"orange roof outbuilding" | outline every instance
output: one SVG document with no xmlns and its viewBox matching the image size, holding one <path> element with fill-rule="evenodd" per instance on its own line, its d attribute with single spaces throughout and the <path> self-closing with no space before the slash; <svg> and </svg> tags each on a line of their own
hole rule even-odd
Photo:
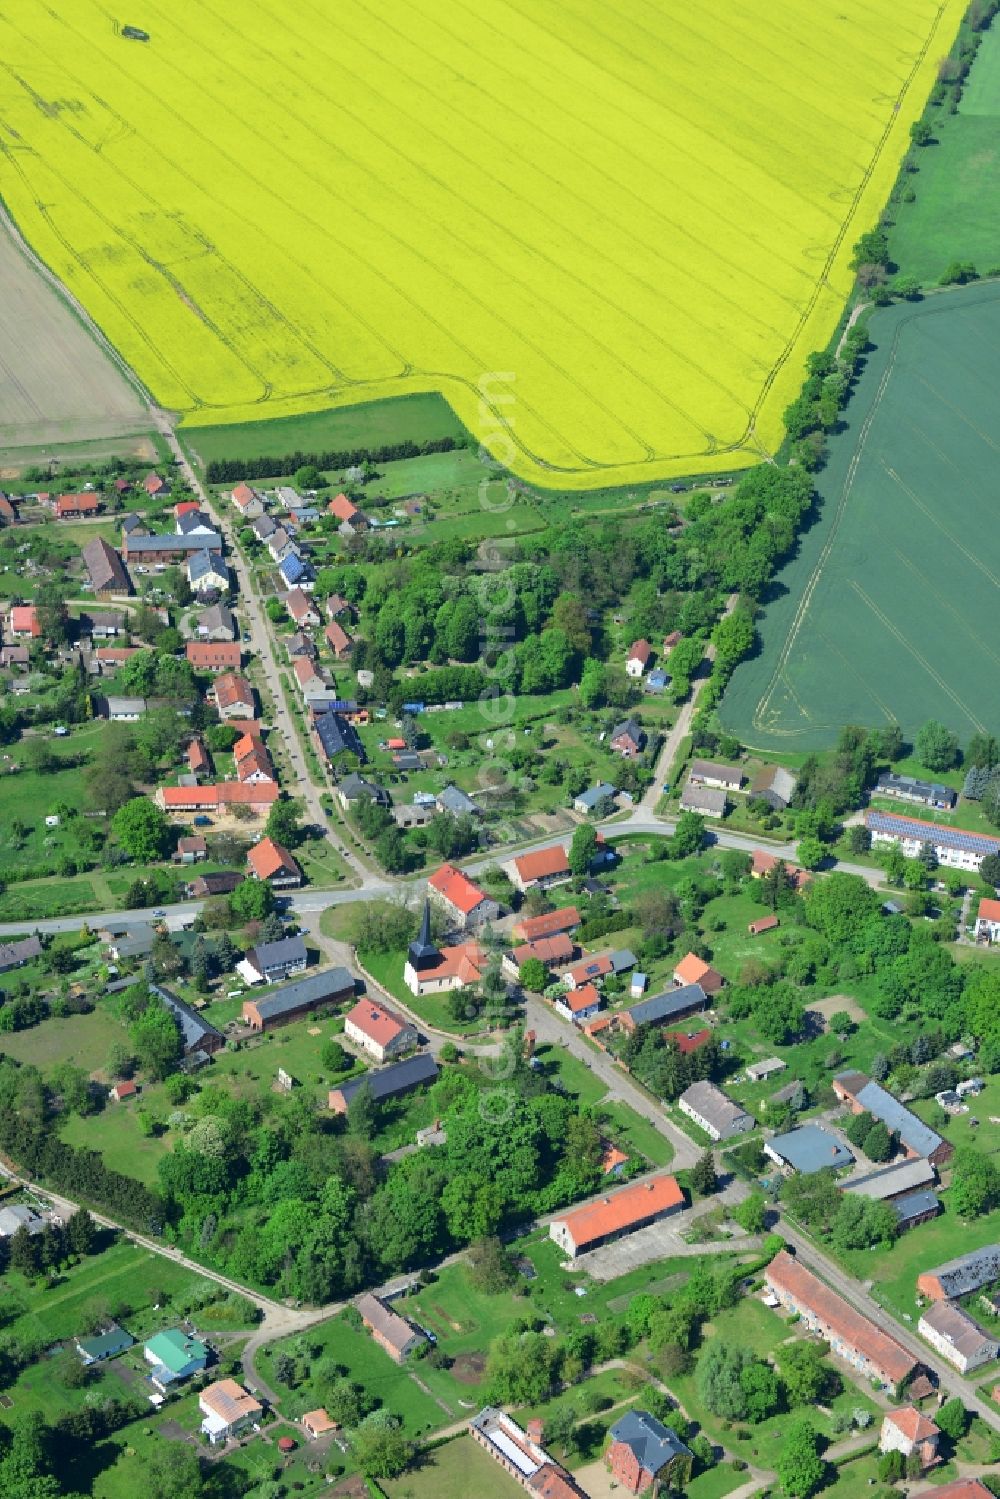
<svg viewBox="0 0 1000 1499">
<path fill-rule="evenodd" d="M 914 1443 L 928 1440 L 940 1434 L 940 1430 L 934 1422 L 924 1415 L 913 1406 L 909 1406 L 887 1411 L 884 1418 L 889 1421 L 910 1441 Z"/>
<path fill-rule="evenodd" d="M 409 1024 L 385 1006 L 369 998 L 364 998 L 355 1005 L 345 1018 L 345 1025 L 352 1025 L 376 1044 L 384 1048 L 392 1043 Z"/>
<path fill-rule="evenodd" d="M 568 932 L 580 924 L 580 916 L 576 907 L 570 906 L 537 916 L 522 919 L 513 926 L 511 935 L 526 942 L 531 942 L 563 932 Z"/>
<path fill-rule="evenodd" d="M 16 605 L 11 608 L 10 615 L 10 626 L 12 634 L 28 634 L 34 638 L 40 637 L 42 632 L 35 605 Z"/>
<path fill-rule="evenodd" d="M 352 520 L 354 516 L 358 514 L 358 509 L 345 494 L 341 493 L 330 500 L 327 506 L 327 512 L 331 515 L 343 522 Z"/>
<path fill-rule="evenodd" d="M 684 1201 L 683 1193 L 673 1175 L 663 1175 L 625 1188 L 620 1191 L 562 1215 L 557 1221 L 566 1228 L 579 1254 L 588 1244 L 601 1242 L 612 1236 L 647 1222 L 661 1213 L 680 1207 Z"/>
<path fill-rule="evenodd" d="M 601 997 L 594 985 L 589 983 L 568 992 L 558 1001 L 574 1015 L 601 1004 Z"/>
<path fill-rule="evenodd" d="M 724 979 L 715 969 L 692 952 L 688 952 L 674 968 L 674 977 L 679 985 L 699 983 L 706 994 L 713 994 L 723 987 Z"/>
<path fill-rule="evenodd" d="M 101 508 L 101 498 L 95 492 L 61 494 L 56 501 L 55 512 L 58 518 L 62 518 L 68 516 L 94 514 Z"/>
</svg>

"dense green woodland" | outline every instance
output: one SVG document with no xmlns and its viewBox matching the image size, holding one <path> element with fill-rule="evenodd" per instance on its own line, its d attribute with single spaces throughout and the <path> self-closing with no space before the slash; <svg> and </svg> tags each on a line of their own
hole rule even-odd
<svg viewBox="0 0 1000 1499">
<path fill-rule="evenodd" d="M 363 634 L 353 663 L 376 673 L 370 697 L 397 707 L 415 690 L 426 703 L 473 696 L 487 687 L 487 678 L 473 663 L 485 656 L 492 685 L 499 691 L 539 696 L 579 682 L 583 706 L 624 705 L 636 699 L 630 683 L 605 667 L 610 648 L 602 625 L 603 615 L 629 597 L 631 634 L 653 639 L 676 628 L 689 638 L 671 654 L 672 693 L 677 701 L 686 696 L 706 639 L 711 635 L 719 654 L 709 698 L 717 698 L 733 665 L 752 645 L 752 615 L 745 609 L 719 621 L 725 597 L 734 592 L 756 601 L 779 561 L 788 554 L 813 497 L 810 480 L 804 472 L 767 466 L 751 471 L 726 501 L 713 504 L 708 494 L 692 496 L 682 525 L 669 526 L 661 514 L 623 526 L 620 520 L 550 530 L 500 549 L 484 570 L 472 542 L 440 542 L 407 556 L 405 537 L 380 534 L 350 538 L 351 560 L 319 571 L 316 594 L 340 593 L 360 608 Z M 394 669 L 423 662 L 431 666 L 416 682 L 394 683 Z M 464 671 L 447 662 L 469 662 Z"/>
</svg>

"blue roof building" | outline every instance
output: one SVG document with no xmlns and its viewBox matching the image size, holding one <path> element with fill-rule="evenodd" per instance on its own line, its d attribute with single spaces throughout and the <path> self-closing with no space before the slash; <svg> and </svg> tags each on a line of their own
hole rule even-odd
<svg viewBox="0 0 1000 1499">
<path fill-rule="evenodd" d="M 934 1191 L 927 1189 L 917 1191 L 891 1201 L 889 1204 L 898 1217 L 900 1230 L 904 1231 L 936 1216 L 941 1210 L 942 1205 Z"/>
<path fill-rule="evenodd" d="M 950 1157 L 953 1147 L 928 1125 L 885 1089 L 862 1073 L 849 1071 L 834 1076 L 834 1092 L 840 1099 L 853 1101 L 855 1112 L 867 1111 L 877 1120 L 881 1121 L 891 1133 L 896 1135 L 910 1156 L 928 1159 L 937 1166 Z"/>
<path fill-rule="evenodd" d="M 288 587 L 292 587 L 304 581 L 310 580 L 313 576 L 312 568 L 303 558 L 291 553 L 278 564 L 278 572 Z"/>
<path fill-rule="evenodd" d="M 313 732 L 326 759 L 332 760 L 344 753 L 354 754 L 362 764 L 366 762 L 366 755 L 362 742 L 354 726 L 350 722 L 334 710 L 319 714 L 316 718 L 313 727 Z"/>
<path fill-rule="evenodd" d="M 656 1483 L 658 1491 L 682 1487 L 690 1477 L 693 1454 L 674 1432 L 646 1411 L 629 1410 L 611 1426 L 609 1433 L 611 1444 L 608 1454 L 612 1475 L 635 1493 Z"/>
<path fill-rule="evenodd" d="M 839 1168 L 851 1166 L 854 1158 L 850 1151 L 832 1134 L 815 1124 L 806 1124 L 789 1132 L 774 1137 L 764 1143 L 764 1151 L 777 1164 L 803 1174 L 810 1174 L 829 1167 Z"/>
<path fill-rule="evenodd" d="M 212 1053 L 225 1045 L 225 1037 L 217 1028 L 165 986 L 155 983 L 148 986 L 174 1018 L 180 1031 L 185 1056 L 197 1051 Z"/>
<path fill-rule="evenodd" d="M 197 585 L 207 583 L 224 587 L 228 585 L 228 568 L 221 553 L 205 548 L 192 554 L 189 559 L 187 565 L 189 583 L 193 588 Z"/>
</svg>

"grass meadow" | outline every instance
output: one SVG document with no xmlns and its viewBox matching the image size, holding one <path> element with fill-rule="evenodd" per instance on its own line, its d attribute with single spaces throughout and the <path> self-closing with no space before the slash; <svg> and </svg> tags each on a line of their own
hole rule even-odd
<svg viewBox="0 0 1000 1499">
<path fill-rule="evenodd" d="M 98 0 L 57 0 L 0 20 L 0 47 L 16 81 L 4 103 L 4 127 L 21 148 L 0 165 L 0 192 L 24 232 L 162 403 L 203 427 L 437 391 L 506 464 L 544 486 L 587 488 L 738 467 L 779 445 L 782 409 L 797 392 L 807 352 L 826 343 L 849 289 L 851 244 L 876 218 L 966 0 L 849 0 L 835 13 L 801 0 L 775 0 L 763 22 L 750 11 L 695 11 L 681 0 L 612 17 L 599 5 L 542 0 L 528 11 L 471 0 L 463 11 L 347 0 L 335 11 L 262 0 L 239 15 L 186 0 L 143 16 L 149 43 L 125 41 Z M 303 56 L 311 60 L 309 92 L 301 91 Z"/>
<path fill-rule="evenodd" d="M 267 421 L 185 427 L 184 440 L 200 462 L 206 464 L 216 459 L 251 459 L 283 455 L 296 451 L 310 452 L 348 450 L 361 447 L 370 449 L 407 440 L 418 442 L 441 437 L 462 437 L 463 429 L 449 406 L 438 395 L 429 394 L 372 402 L 359 406 L 296 415 Z"/>
<path fill-rule="evenodd" d="M 1000 265 L 1000 136 L 997 128 L 1000 115 L 1000 28 L 995 23 L 982 39 L 956 114 L 943 116 L 935 127 L 934 145 L 915 153 L 919 171 L 908 180 L 916 198 L 898 205 L 890 238 L 890 254 L 903 273 L 918 276 L 926 285 L 935 283 L 952 260 L 971 261 L 983 275 Z"/>
<path fill-rule="evenodd" d="M 471 1493 L 492 1495 L 497 1499 L 514 1499 L 523 1492 L 522 1487 L 500 1467 L 492 1457 L 469 1436 L 461 1436 L 424 1456 L 415 1468 L 409 1470 L 399 1479 L 382 1481 L 380 1486 L 390 1499 L 464 1499 Z"/>
<path fill-rule="evenodd" d="M 976 730 L 1000 731 L 1000 703 L 982 684 L 993 679 L 1000 657 L 988 627 L 1000 574 L 1000 546 L 994 528 L 996 450 L 1000 429 L 992 393 L 999 370 L 1000 284 L 987 283 L 881 311 L 871 318 L 872 351 L 847 414 L 843 431 L 831 440 L 829 462 L 818 477 L 819 513 L 793 560 L 778 574 L 759 624 L 760 650 L 737 668 L 721 708 L 722 721 L 745 742 L 762 749 L 819 749 L 832 743 L 844 722 L 877 725 L 896 720 L 909 738 L 928 718 L 940 719 L 965 740 Z"/>
</svg>

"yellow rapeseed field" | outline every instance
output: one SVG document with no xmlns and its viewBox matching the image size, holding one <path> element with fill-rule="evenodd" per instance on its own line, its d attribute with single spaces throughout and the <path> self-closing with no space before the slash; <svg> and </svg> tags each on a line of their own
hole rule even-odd
<svg viewBox="0 0 1000 1499">
<path fill-rule="evenodd" d="M 850 245 L 877 217 L 939 63 L 951 43 L 965 0 L 572 0 L 139 0 L 119 12 L 96 0 L 24 0 L 0 5 L 0 193 L 35 248 L 85 305 L 160 402 L 203 424 L 280 415 L 437 388 L 499 457 L 536 482 L 585 487 L 744 465 L 780 441 L 782 410 L 799 388 L 806 354 L 829 337 L 850 284 Z M 123 39 L 117 21 L 146 28 L 148 43 Z"/>
</svg>

